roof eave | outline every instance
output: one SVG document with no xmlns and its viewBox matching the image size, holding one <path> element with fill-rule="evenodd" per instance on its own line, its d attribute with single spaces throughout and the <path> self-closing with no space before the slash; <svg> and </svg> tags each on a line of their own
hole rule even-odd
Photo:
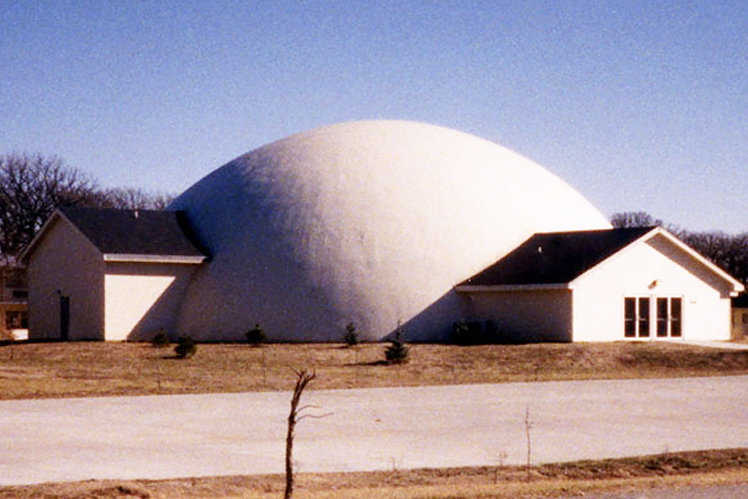
<svg viewBox="0 0 748 499">
<path fill-rule="evenodd" d="M 560 290 L 571 289 L 570 283 L 547 283 L 545 284 L 522 284 L 500 285 L 468 285 L 464 284 L 455 286 L 455 291 L 463 293 L 501 292 L 545 290 Z"/>
<path fill-rule="evenodd" d="M 145 263 L 162 263 L 185 264 L 201 264 L 208 258 L 202 255 L 198 256 L 182 255 L 162 255 L 140 254 L 126 254 L 106 253 L 102 255 L 105 262 Z"/>
</svg>

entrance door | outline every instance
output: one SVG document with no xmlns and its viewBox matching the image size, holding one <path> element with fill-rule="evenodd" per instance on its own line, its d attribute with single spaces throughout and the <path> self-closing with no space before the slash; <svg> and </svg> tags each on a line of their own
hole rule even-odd
<svg viewBox="0 0 748 499">
<path fill-rule="evenodd" d="M 629 338 L 638 338 L 649 339 L 653 334 L 658 338 L 682 338 L 682 328 L 683 314 L 681 297 L 656 297 L 652 299 L 648 297 L 625 297 L 624 302 L 624 337 Z M 655 324 L 651 327 L 651 322 Z"/>
<path fill-rule="evenodd" d="M 70 298 L 67 296 L 60 296 L 60 339 L 66 342 L 69 338 L 70 309 Z"/>
</svg>

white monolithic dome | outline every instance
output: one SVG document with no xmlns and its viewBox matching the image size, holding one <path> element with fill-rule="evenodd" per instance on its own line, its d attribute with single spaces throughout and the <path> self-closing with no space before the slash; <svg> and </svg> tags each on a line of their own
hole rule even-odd
<svg viewBox="0 0 748 499">
<path fill-rule="evenodd" d="M 569 185 L 537 164 L 494 143 L 464 133 L 431 125 L 400 121 L 365 121 L 338 124 L 306 132 L 263 146 L 224 165 L 196 183 L 173 202 L 169 209 L 185 210 L 197 235 L 212 257 L 198 271 L 186 294 L 178 322 L 178 332 L 204 340 L 238 340 L 258 322 L 272 340 L 340 341 L 346 324 L 353 322 L 363 338 L 373 340 L 388 336 L 401 321 L 407 340 L 442 340 L 460 314 L 460 300 L 452 287 L 491 264 L 535 232 L 609 228 L 606 218 Z"/>
</svg>

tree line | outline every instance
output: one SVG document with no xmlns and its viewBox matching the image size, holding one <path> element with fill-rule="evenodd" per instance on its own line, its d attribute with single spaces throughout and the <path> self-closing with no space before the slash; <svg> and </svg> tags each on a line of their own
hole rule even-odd
<svg viewBox="0 0 748 499">
<path fill-rule="evenodd" d="M 612 214 L 611 223 L 614 227 L 631 227 L 660 226 L 672 233 L 682 241 L 748 287 L 748 231 L 733 235 L 720 231 L 693 232 L 671 224 L 666 224 L 643 211 L 636 212 L 624 212 Z"/>
<path fill-rule="evenodd" d="M 136 188 L 102 188 L 90 177 L 80 170 L 65 164 L 63 160 L 55 156 L 47 157 L 37 154 L 0 154 L 0 255 L 5 260 L 17 256 L 30 241 L 45 221 L 56 208 L 66 206 L 133 209 L 164 209 L 174 197 L 170 194 L 152 193 Z"/>
</svg>

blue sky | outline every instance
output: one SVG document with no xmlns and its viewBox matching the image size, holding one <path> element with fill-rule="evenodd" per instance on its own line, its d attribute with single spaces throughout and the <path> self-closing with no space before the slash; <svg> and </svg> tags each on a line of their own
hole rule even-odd
<svg viewBox="0 0 748 499">
<path fill-rule="evenodd" d="M 0 153 L 31 152 L 60 156 L 107 186 L 132 186 L 178 193 L 220 165 L 265 143 L 311 128 L 342 121 L 382 118 L 422 121 L 466 131 L 501 144 L 540 163 L 575 187 L 604 213 L 642 209 L 666 221 L 693 230 L 719 229 L 734 233 L 748 230 L 748 5 L 747 1 L 559 1 L 555 2 L 453 1 L 414 2 L 330 1 L 33 1 L 15 2 L 0 0 Z"/>
</svg>

